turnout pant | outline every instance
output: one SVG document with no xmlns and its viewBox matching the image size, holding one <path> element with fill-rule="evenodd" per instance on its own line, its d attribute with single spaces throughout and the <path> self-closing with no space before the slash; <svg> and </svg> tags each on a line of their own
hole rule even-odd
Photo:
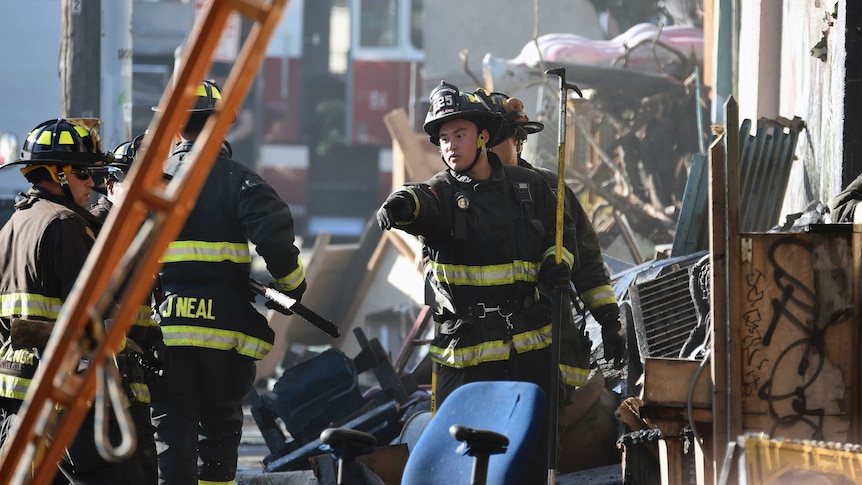
<svg viewBox="0 0 862 485">
<path fill-rule="evenodd" d="M 148 405 L 136 403 L 131 406 L 130 411 L 137 434 L 137 445 L 133 455 L 119 462 L 107 462 L 97 451 L 94 438 L 95 424 L 93 409 L 89 410 L 72 442 L 68 446 L 52 483 L 56 485 L 66 484 L 79 485 L 99 485 L 113 483 L 135 485 L 154 485 L 157 481 L 157 467 L 153 434 L 153 428 L 150 421 L 150 409 Z M 12 424 L 17 419 L 18 404 L 6 399 L 0 399 L 0 443 L 6 443 Z M 109 435 L 111 443 L 118 444 L 121 438 L 117 421 L 109 418 L 108 425 Z"/>
<path fill-rule="evenodd" d="M 226 351 L 194 347 L 168 347 L 168 366 L 159 382 L 151 386 L 153 419 L 156 430 L 156 447 L 158 455 L 159 483 L 174 485 L 196 485 L 199 480 L 217 484 L 234 483 L 243 421 L 242 400 L 254 384 L 256 369 L 253 359 L 241 355 L 232 350 Z"/>
<path fill-rule="evenodd" d="M 465 384 L 478 381 L 502 381 L 502 380 L 531 382 L 539 385 L 548 397 L 551 378 L 551 353 L 549 347 L 511 356 L 509 360 L 482 363 L 475 366 L 460 369 L 439 365 L 435 391 L 438 408 L 453 390 Z M 525 484 L 538 485 L 546 483 L 547 473 L 547 459 L 548 421 L 545 415 L 536 448 L 527 467 Z"/>
</svg>

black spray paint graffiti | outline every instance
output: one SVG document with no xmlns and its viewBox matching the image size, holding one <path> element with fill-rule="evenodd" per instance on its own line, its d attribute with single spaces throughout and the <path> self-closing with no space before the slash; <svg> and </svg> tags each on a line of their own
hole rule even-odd
<svg viewBox="0 0 862 485">
<path fill-rule="evenodd" d="M 756 270 L 745 278 L 747 287 L 746 298 L 747 303 L 752 309 L 743 314 L 743 319 L 745 326 L 742 341 L 744 356 L 748 368 L 760 370 L 771 361 L 761 350 L 763 340 L 759 330 L 762 318 L 757 305 L 764 297 L 764 293 L 760 288 L 763 284 L 764 275 L 760 271 Z M 759 385 L 759 374 L 752 369 L 744 375 L 742 393 L 746 398 L 755 394 Z"/>
<path fill-rule="evenodd" d="M 783 428 L 795 427 L 801 424 L 811 428 L 811 439 L 823 439 L 824 409 L 809 409 L 807 391 L 820 375 L 824 365 L 825 343 L 825 327 L 817 328 L 813 323 L 817 314 L 818 306 L 814 291 L 806 284 L 788 273 L 787 269 L 794 261 L 779 261 L 778 257 L 787 253 L 797 258 L 801 248 L 803 255 L 810 258 L 813 249 L 812 244 L 798 237 L 779 238 L 768 250 L 768 259 L 772 272 L 772 279 L 760 272 L 749 274 L 745 280 L 748 286 L 747 301 L 753 309 L 745 314 L 746 332 L 743 342 L 744 352 L 751 370 L 746 377 L 744 392 L 747 397 L 756 389 L 758 398 L 764 400 L 768 405 L 769 413 L 775 424 L 769 434 L 775 435 Z M 765 332 L 760 334 L 762 320 L 756 304 L 764 298 L 763 289 L 768 285 L 779 289 L 779 296 L 770 302 L 772 314 Z M 763 350 L 770 347 L 777 332 L 787 335 L 794 327 L 801 338 L 786 345 L 772 363 Z M 783 376 L 783 381 L 789 381 L 788 376 L 797 376 L 794 388 L 783 391 L 774 388 L 775 378 L 779 375 Z M 771 364 L 768 378 L 761 385 L 754 369 L 768 368 Z"/>
</svg>

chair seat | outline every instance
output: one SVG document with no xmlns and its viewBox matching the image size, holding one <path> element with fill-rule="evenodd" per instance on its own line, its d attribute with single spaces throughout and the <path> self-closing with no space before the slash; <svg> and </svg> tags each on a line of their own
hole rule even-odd
<svg viewBox="0 0 862 485">
<path fill-rule="evenodd" d="M 402 485 L 469 484 L 472 474 L 473 458 L 458 453 L 459 442 L 450 437 L 449 429 L 453 425 L 460 425 L 477 430 L 493 431 L 509 438 L 509 445 L 505 453 L 493 455 L 489 459 L 487 484 L 512 485 L 521 484 L 525 467 L 535 447 L 546 410 L 546 397 L 541 388 L 533 383 L 508 381 L 491 381 L 465 384 L 451 393 L 428 423 L 411 451 L 403 473 Z"/>
</svg>

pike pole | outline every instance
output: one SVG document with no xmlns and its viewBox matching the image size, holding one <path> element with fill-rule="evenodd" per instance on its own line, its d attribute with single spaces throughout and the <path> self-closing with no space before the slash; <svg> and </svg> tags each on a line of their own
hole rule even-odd
<svg viewBox="0 0 862 485">
<path fill-rule="evenodd" d="M 551 375 L 548 400 L 547 482 L 548 485 L 555 485 L 557 476 L 558 436 L 559 371 L 561 330 L 562 324 L 571 317 L 564 312 L 571 313 L 570 300 L 567 296 L 568 288 L 555 286 L 552 298 Z M 559 77 L 558 170 L 555 239 L 555 263 L 560 264 L 562 260 L 564 215 L 565 211 L 565 172 L 567 101 L 568 90 L 572 89 L 582 97 L 582 93 L 576 85 L 567 83 L 565 79 L 565 68 L 559 67 L 545 71 L 546 75 L 555 75 Z"/>
</svg>

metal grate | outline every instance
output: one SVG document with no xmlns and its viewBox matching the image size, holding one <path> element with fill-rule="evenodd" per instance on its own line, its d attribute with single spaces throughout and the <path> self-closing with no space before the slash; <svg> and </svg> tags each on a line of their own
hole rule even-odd
<svg viewBox="0 0 862 485">
<path fill-rule="evenodd" d="M 641 357 L 668 357 L 677 358 L 691 331 L 697 324 L 697 315 L 689 290 L 689 268 L 681 268 L 642 283 L 633 284 L 630 289 L 634 326 Z"/>
</svg>

